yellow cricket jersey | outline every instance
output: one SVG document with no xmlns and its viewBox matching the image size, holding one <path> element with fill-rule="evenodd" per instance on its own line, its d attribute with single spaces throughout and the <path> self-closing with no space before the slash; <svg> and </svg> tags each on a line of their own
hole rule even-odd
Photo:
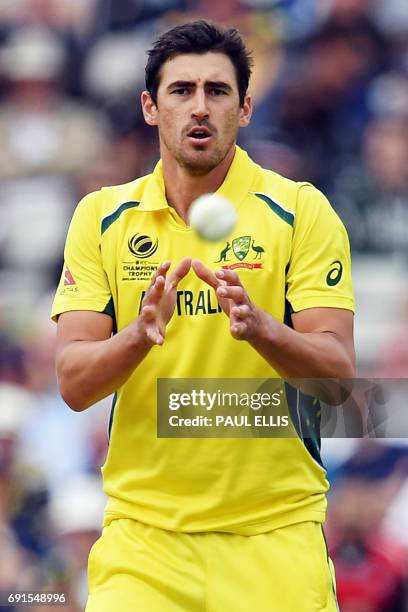
<svg viewBox="0 0 408 612">
<path fill-rule="evenodd" d="M 231 338 L 228 318 L 219 308 L 213 291 L 191 271 L 178 286 L 176 310 L 168 326 L 164 346 L 153 348 L 117 393 L 111 421 L 109 449 L 103 471 L 104 489 L 109 498 L 105 522 L 115 517 L 129 517 L 164 529 L 188 532 L 223 531 L 253 535 L 300 521 L 324 521 L 328 484 L 318 454 L 318 445 L 311 447 L 310 440 L 257 438 L 244 439 L 156 438 L 156 382 L 158 378 L 267 378 L 279 376 L 248 343 Z M 255 164 L 239 147 L 219 193 L 229 199 L 237 208 L 239 220 L 231 235 L 218 242 L 202 242 L 166 202 L 161 161 L 152 174 L 123 185 L 104 188 L 83 198 L 74 214 L 66 242 L 65 265 L 52 310 L 53 318 L 66 311 L 89 310 L 111 314 L 116 329 L 121 330 L 136 317 L 153 272 L 164 259 L 176 263 L 186 256 L 197 258 L 214 271 L 222 265 L 236 270 L 253 303 L 283 322 L 286 313 L 314 307 L 354 308 L 350 271 L 350 255 L 346 230 L 324 196 L 310 184 L 293 182 Z"/>
</svg>

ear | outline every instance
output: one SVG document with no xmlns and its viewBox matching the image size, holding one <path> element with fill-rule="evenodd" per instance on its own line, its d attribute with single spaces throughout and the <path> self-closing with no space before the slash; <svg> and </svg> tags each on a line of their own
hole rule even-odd
<svg viewBox="0 0 408 612">
<path fill-rule="evenodd" d="M 252 99 L 250 95 L 246 95 L 242 107 L 240 108 L 239 123 L 239 127 L 247 127 L 250 122 L 252 114 Z"/>
<path fill-rule="evenodd" d="M 158 111 L 157 107 L 153 101 L 151 95 L 148 91 L 143 91 L 141 95 L 141 103 L 143 115 L 146 123 L 151 126 L 157 126 L 157 119 Z"/>
</svg>

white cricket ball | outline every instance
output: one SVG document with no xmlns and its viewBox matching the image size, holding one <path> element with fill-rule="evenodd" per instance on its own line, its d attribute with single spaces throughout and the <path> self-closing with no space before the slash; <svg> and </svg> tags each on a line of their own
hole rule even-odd
<svg viewBox="0 0 408 612">
<path fill-rule="evenodd" d="M 228 235 L 235 227 L 237 220 L 237 213 L 235 208 L 231 202 L 225 198 L 215 193 L 207 193 L 194 200 L 189 210 L 188 217 L 190 226 L 203 238 L 209 241 L 216 241 Z"/>
</svg>

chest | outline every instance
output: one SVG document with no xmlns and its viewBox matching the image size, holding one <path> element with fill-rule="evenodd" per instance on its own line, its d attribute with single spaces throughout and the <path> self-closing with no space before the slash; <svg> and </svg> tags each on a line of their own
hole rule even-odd
<svg viewBox="0 0 408 612">
<path fill-rule="evenodd" d="M 202 241 L 194 231 L 176 219 L 166 210 L 148 214 L 137 211 L 130 211 L 101 246 L 103 265 L 108 278 L 120 328 L 128 323 L 137 313 L 152 276 L 163 261 L 170 260 L 173 266 L 186 256 L 200 260 L 212 271 L 222 268 L 235 270 L 253 302 L 279 317 L 284 309 L 285 281 L 285 271 L 290 258 L 292 230 L 272 215 L 240 215 L 239 222 L 231 234 L 216 242 Z M 196 317 L 217 314 L 219 309 L 212 290 L 191 271 L 179 285 L 177 304 L 181 304 L 179 315 Z"/>
</svg>

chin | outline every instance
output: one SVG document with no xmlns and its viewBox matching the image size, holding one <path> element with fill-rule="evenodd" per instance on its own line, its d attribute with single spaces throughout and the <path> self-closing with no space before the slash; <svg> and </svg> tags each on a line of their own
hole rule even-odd
<svg viewBox="0 0 408 612">
<path fill-rule="evenodd" d="M 181 166 L 188 170 L 191 174 L 200 175 L 208 174 L 212 170 L 218 166 L 220 162 L 224 159 L 226 154 L 223 154 L 205 151 L 204 147 L 196 150 L 193 154 L 187 155 L 182 155 L 178 160 Z"/>
</svg>

